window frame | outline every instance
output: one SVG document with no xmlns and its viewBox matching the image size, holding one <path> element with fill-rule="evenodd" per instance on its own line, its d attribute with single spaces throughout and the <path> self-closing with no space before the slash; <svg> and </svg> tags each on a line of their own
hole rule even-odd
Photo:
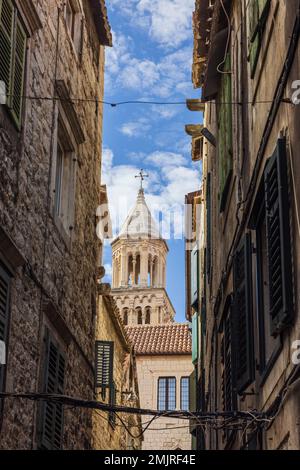
<svg viewBox="0 0 300 470">
<path fill-rule="evenodd" d="M 80 0 L 66 0 L 65 5 L 64 14 L 64 18 L 67 32 L 71 42 L 74 51 L 77 58 L 79 58 L 82 56 L 83 42 L 83 12 L 82 5 Z M 71 25 L 69 24 L 68 17 L 68 6 L 71 11 Z"/>
<path fill-rule="evenodd" d="M 190 390 L 189 392 L 190 382 L 190 377 L 186 376 L 182 376 L 180 379 L 180 407 L 181 411 L 189 411 L 189 406 L 190 406 L 189 402 L 189 398 Z M 183 382 L 184 380 L 187 381 L 187 400 L 184 401 L 187 401 L 187 408 L 183 408 L 183 403 L 184 399 L 183 394 Z"/>
<path fill-rule="evenodd" d="M 176 377 L 174 376 L 162 376 L 158 378 L 157 383 L 157 407 L 158 411 L 174 411 L 176 410 L 177 402 L 177 389 L 176 391 L 177 384 Z M 170 409 L 169 406 L 169 400 L 170 402 L 169 395 L 169 381 L 172 381 L 170 380 L 174 380 L 174 409 Z M 160 386 L 160 381 L 162 381 L 165 380 L 165 387 L 164 408 L 160 410 L 160 399 L 159 395 L 160 389 L 159 384 Z"/>
</svg>

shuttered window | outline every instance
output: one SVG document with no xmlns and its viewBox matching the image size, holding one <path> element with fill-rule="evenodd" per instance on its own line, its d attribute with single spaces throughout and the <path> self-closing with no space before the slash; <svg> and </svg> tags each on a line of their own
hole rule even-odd
<svg viewBox="0 0 300 470">
<path fill-rule="evenodd" d="M 221 348 L 222 361 L 223 365 L 222 378 L 222 393 L 223 411 L 231 411 L 236 409 L 236 387 L 235 364 L 235 351 L 234 344 L 235 336 L 234 334 L 233 317 L 232 298 L 230 295 L 226 302 L 223 318 L 223 330 Z"/>
<path fill-rule="evenodd" d="M 267 15 L 271 4 L 270 0 L 250 0 L 249 9 L 249 31 L 250 35 L 249 52 L 249 59 L 251 71 L 251 78 L 254 77 L 258 61 L 261 48 L 261 44 L 267 18 Z"/>
<path fill-rule="evenodd" d="M 207 177 L 206 196 L 206 208 L 207 212 L 206 217 L 207 218 L 206 223 L 207 226 L 206 233 L 207 238 L 206 243 L 206 269 L 208 280 L 209 283 L 210 281 L 211 266 L 212 246 L 212 215 L 211 210 L 212 206 L 211 201 L 211 173 L 208 173 Z"/>
<path fill-rule="evenodd" d="M 269 281 L 269 304 L 272 326 L 272 334 L 276 337 L 293 319 L 293 292 L 291 256 L 289 194 L 286 149 L 286 139 L 280 139 L 274 154 L 268 163 L 264 173 L 265 193 L 267 236 L 268 273 Z"/>
<path fill-rule="evenodd" d="M 237 389 L 240 394 L 252 383 L 254 377 L 254 357 L 253 334 L 252 294 L 252 274 L 251 276 L 252 265 L 251 260 L 252 256 L 251 237 L 248 233 L 244 238 L 239 248 L 236 252 L 234 258 L 234 334 L 236 342 L 236 367 Z"/>
<path fill-rule="evenodd" d="M 218 104 L 217 108 L 218 118 L 218 156 L 219 178 L 220 212 L 223 212 L 225 208 L 228 191 L 232 173 L 233 158 L 232 141 L 232 82 L 230 70 L 231 70 L 231 61 L 230 54 L 228 54 L 225 64 L 224 69 L 225 72 L 229 72 L 222 75 L 220 90 L 218 98 Z"/>
<path fill-rule="evenodd" d="M 8 332 L 9 314 L 9 301 L 10 283 L 11 281 L 9 276 L 4 269 L 0 266 L 0 340 L 4 342 L 7 347 Z M 0 392 L 4 391 L 4 383 L 5 365 L 0 365 Z"/>
<path fill-rule="evenodd" d="M 113 383 L 113 366 L 114 346 L 114 342 L 104 341 L 96 341 L 96 346 L 95 369 L 95 388 L 111 388 Z"/>
<path fill-rule="evenodd" d="M 21 126 L 22 104 L 22 100 L 24 80 L 27 36 L 20 20 L 18 13 L 11 0 L 0 0 L 0 54 L 1 58 L 0 65 L 0 81 L 5 82 L 7 97 L 7 105 L 19 130 Z"/>
<path fill-rule="evenodd" d="M 194 364 L 197 363 L 199 355 L 199 317 L 198 313 L 194 313 L 192 317 L 192 361 Z"/>
<path fill-rule="evenodd" d="M 44 392 L 50 394 L 64 394 L 65 370 L 65 357 L 57 343 L 53 340 L 47 331 L 46 338 L 46 342 L 47 346 L 45 358 L 45 373 Z M 46 402 L 42 404 L 41 421 L 41 449 L 58 450 L 62 448 L 63 430 L 63 406 L 60 404 Z"/>
</svg>

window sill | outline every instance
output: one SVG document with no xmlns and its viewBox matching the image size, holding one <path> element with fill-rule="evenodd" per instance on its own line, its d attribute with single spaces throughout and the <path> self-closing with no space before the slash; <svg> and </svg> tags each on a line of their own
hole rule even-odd
<svg viewBox="0 0 300 470">
<path fill-rule="evenodd" d="M 54 223 L 65 245 L 69 252 L 71 249 L 72 239 L 70 234 L 68 234 L 61 220 L 55 213 L 54 215 L 54 211 L 53 209 L 52 215 L 53 213 L 53 217 Z"/>
</svg>

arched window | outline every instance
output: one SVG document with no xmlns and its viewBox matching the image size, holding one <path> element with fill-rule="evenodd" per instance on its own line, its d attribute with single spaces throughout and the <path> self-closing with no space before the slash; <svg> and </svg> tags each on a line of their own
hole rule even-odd
<svg viewBox="0 0 300 470">
<path fill-rule="evenodd" d="M 142 311 L 139 307 L 137 310 L 137 321 L 138 325 L 142 325 L 143 323 L 142 315 Z"/>
<path fill-rule="evenodd" d="M 123 321 L 124 325 L 128 325 L 128 310 L 126 307 L 123 311 Z"/>
<path fill-rule="evenodd" d="M 150 324 L 151 320 L 151 309 L 152 308 L 148 307 L 146 309 L 145 324 Z"/>
</svg>

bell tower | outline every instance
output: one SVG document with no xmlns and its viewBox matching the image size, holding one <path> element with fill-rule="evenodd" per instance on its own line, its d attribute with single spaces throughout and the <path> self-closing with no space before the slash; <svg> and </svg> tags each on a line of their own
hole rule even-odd
<svg viewBox="0 0 300 470">
<path fill-rule="evenodd" d="M 168 251 L 168 246 L 165 240 L 161 237 L 154 220 L 146 203 L 142 182 L 146 176 L 140 171 L 141 185 L 135 206 L 130 212 L 119 234 L 112 242 L 112 293 L 119 309 L 125 325 L 154 325 L 172 322 L 175 314 L 173 306 L 166 292 L 166 262 Z"/>
</svg>

